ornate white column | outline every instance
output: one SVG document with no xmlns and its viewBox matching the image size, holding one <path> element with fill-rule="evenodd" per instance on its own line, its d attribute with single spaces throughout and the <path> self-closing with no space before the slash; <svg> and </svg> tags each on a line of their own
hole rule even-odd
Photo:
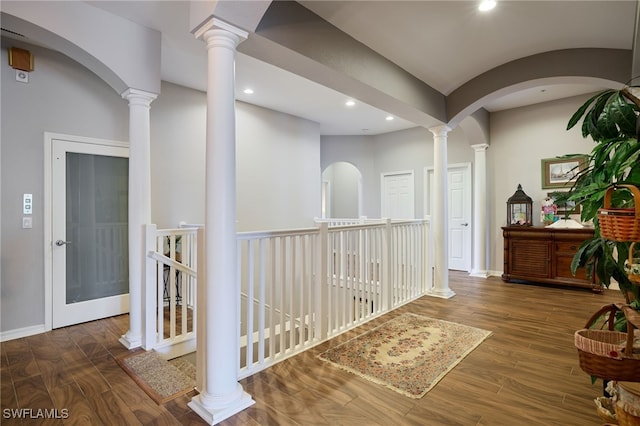
<svg viewBox="0 0 640 426">
<path fill-rule="evenodd" d="M 234 65 L 237 45 L 247 37 L 247 33 L 214 18 L 201 27 L 196 34 L 196 38 L 201 38 L 207 43 L 208 61 L 205 208 L 205 256 L 206 268 L 205 277 L 199 279 L 199 286 L 204 284 L 204 300 L 198 300 L 198 317 L 204 316 L 204 326 L 197 329 L 198 350 L 204 351 L 197 358 L 205 363 L 196 368 L 204 371 L 200 392 L 188 405 L 209 424 L 215 424 L 254 404 L 251 396 L 244 391 L 237 378 L 239 338 L 238 308 L 240 293 L 240 284 L 237 275 L 236 223 L 236 207 L 235 84 Z"/>
<path fill-rule="evenodd" d="M 151 221 L 150 212 L 151 208 L 150 145 L 150 104 L 158 95 L 131 88 L 122 93 L 122 97 L 129 102 L 129 154 L 128 211 L 129 301 L 129 330 L 119 341 L 129 349 L 142 346 L 142 325 L 144 273 L 145 256 L 144 249 L 144 236 L 143 227 Z"/>
<path fill-rule="evenodd" d="M 452 129 L 445 125 L 428 129 L 434 134 L 434 203 L 432 210 L 431 232 L 433 243 L 434 265 L 433 284 L 430 295 L 443 298 L 451 298 L 456 294 L 449 288 L 448 275 L 449 238 L 448 233 L 448 182 L 447 135 Z"/>
<path fill-rule="evenodd" d="M 487 176 L 486 151 L 489 146 L 488 144 L 477 144 L 470 146 L 475 150 L 474 166 L 475 164 L 474 173 L 474 225 L 473 248 L 473 261 L 472 270 L 470 275 L 484 278 L 488 277 L 487 264 L 487 248 L 488 238 L 487 234 L 488 230 L 487 217 L 488 206 L 487 201 Z"/>
</svg>

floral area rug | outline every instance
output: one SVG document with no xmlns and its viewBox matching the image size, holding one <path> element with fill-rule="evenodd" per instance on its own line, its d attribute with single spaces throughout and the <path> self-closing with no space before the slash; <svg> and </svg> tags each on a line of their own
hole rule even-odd
<svg viewBox="0 0 640 426">
<path fill-rule="evenodd" d="M 411 398 L 421 398 L 432 388 L 467 355 L 491 335 L 490 331 L 409 313 L 405 313 L 369 331 L 319 355 L 319 358 L 347 371 L 351 372 L 371 381 L 385 386 Z"/>
</svg>

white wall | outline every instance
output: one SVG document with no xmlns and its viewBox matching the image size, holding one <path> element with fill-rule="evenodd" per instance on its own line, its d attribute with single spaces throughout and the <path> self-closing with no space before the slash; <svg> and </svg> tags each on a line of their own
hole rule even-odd
<svg viewBox="0 0 640 426">
<path fill-rule="evenodd" d="M 501 227 L 506 225 L 506 201 L 515 192 L 518 184 L 522 184 L 523 189 L 533 200 L 533 215 L 534 225 L 540 225 L 539 213 L 542 201 L 551 190 L 542 188 L 541 159 L 554 157 L 567 154 L 588 154 L 593 146 L 593 141 L 582 138 L 580 125 L 566 132 L 567 124 L 571 116 L 589 96 L 585 95 L 536 105 L 492 113 L 490 117 L 490 146 L 487 151 L 487 155 L 489 199 L 491 204 L 489 221 L 491 230 L 490 243 L 491 271 L 502 272 L 503 266 L 503 240 Z"/>
</svg>

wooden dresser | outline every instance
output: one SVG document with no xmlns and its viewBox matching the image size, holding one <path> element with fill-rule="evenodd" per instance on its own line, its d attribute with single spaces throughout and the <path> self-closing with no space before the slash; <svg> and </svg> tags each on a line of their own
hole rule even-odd
<svg viewBox="0 0 640 426">
<path fill-rule="evenodd" d="M 574 277 L 571 271 L 571 262 L 582 242 L 593 237 L 594 232 L 592 228 L 574 229 L 557 229 L 541 227 L 512 226 L 502 228 L 504 239 L 504 272 L 502 276 L 503 281 L 519 280 L 589 288 L 593 288 L 593 281 L 587 279 L 585 268 L 579 268 Z"/>
</svg>

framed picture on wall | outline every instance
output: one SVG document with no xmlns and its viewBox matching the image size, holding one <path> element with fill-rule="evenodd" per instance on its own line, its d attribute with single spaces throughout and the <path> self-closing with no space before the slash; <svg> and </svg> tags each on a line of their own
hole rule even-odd
<svg viewBox="0 0 640 426">
<path fill-rule="evenodd" d="M 541 160 L 542 189 L 557 188 L 564 188 L 569 189 L 571 185 L 571 181 L 578 173 L 578 172 L 586 167 L 587 156 L 571 156 L 573 157 L 561 158 L 550 158 Z"/>
</svg>

